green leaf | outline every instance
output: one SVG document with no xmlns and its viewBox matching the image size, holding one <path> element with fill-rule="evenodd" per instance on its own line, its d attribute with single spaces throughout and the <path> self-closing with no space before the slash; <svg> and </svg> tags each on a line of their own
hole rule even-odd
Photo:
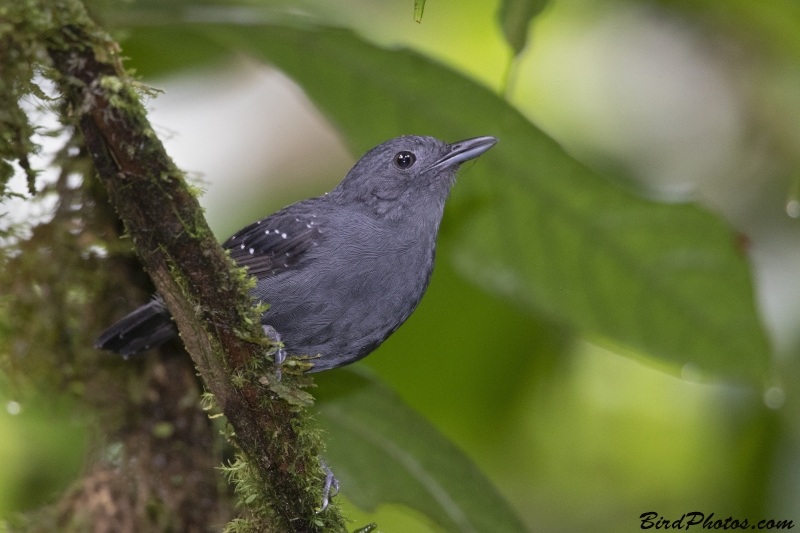
<svg viewBox="0 0 800 533">
<path fill-rule="evenodd" d="M 414 18 L 417 23 L 421 23 L 422 18 L 425 4 L 425 0 L 414 0 Z"/>
<path fill-rule="evenodd" d="M 418 510 L 451 532 L 493 533 L 522 532 L 524 528 L 506 503 L 489 482 L 466 456 L 422 417 L 407 406 L 397 395 L 363 367 L 358 366 L 321 373 L 315 378 L 319 387 L 317 395 L 318 418 L 327 435 L 324 457 L 341 483 L 342 491 L 353 504 L 370 512 L 384 502 L 400 503 Z"/>
<path fill-rule="evenodd" d="M 498 11 L 498 18 L 505 37 L 517 56 L 524 49 L 527 42 L 530 23 L 532 19 L 544 10 L 548 3 L 548 0 L 503 0 Z"/>
<path fill-rule="evenodd" d="M 450 140 L 492 133 L 501 142 L 462 174 L 449 205 L 442 237 L 444 252 L 462 273 L 489 290 L 504 295 L 536 312 L 543 312 L 587 334 L 611 340 L 677 364 L 694 363 L 701 370 L 739 378 L 760 379 L 767 364 L 769 349 L 754 308 L 749 266 L 735 234 L 718 218 L 693 205 L 662 204 L 639 198 L 604 179 L 573 158 L 502 99 L 477 84 L 411 51 L 379 49 L 342 30 L 251 26 L 198 25 L 181 28 L 150 28 L 135 31 L 125 46 L 126 53 L 138 42 L 162 42 L 159 53 L 170 55 L 169 37 L 178 33 L 214 50 L 221 44 L 275 64 L 302 85 L 314 102 L 340 127 L 357 155 L 391 137 L 410 133 L 427 134 Z"/>
<path fill-rule="evenodd" d="M 501 98 L 468 79 L 408 50 L 380 50 L 344 30 L 206 26 L 202 32 L 275 65 L 302 85 L 312 100 L 337 124 L 358 154 L 383 141 L 402 134 L 426 134 L 453 141 L 477 135 L 496 135 L 500 143 L 463 172 L 451 198 L 444 236 L 445 251 L 462 273 L 489 290 L 503 294 L 534 311 L 547 313 L 584 333 L 612 340 L 680 365 L 693 362 L 702 370 L 740 378 L 760 379 L 767 364 L 769 349 L 755 310 L 748 261 L 734 234 L 719 218 L 693 205 L 664 204 L 642 199 L 616 186 L 573 158 Z"/>
<path fill-rule="evenodd" d="M 173 23 L 166 26 L 142 27 L 136 29 L 136 34 L 123 40 L 124 56 L 131 59 L 126 61 L 125 66 L 134 68 L 137 76 L 152 77 L 161 76 L 184 70 L 202 68 L 219 61 L 229 56 L 230 50 L 188 27 Z"/>
</svg>

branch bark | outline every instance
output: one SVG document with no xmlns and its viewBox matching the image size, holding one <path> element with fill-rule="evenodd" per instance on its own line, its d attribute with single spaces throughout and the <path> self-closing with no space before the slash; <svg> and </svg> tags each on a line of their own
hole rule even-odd
<svg viewBox="0 0 800 533">
<path fill-rule="evenodd" d="M 145 267 L 175 319 L 189 354 L 233 429 L 233 436 L 256 478 L 247 482 L 261 484 L 260 496 L 252 500 L 253 529 L 301 532 L 345 529 L 338 508 L 332 507 L 321 515 L 314 514 L 321 499 L 320 439 L 299 407 L 275 392 L 274 376 L 266 371 L 264 346 L 251 340 L 262 336 L 259 318 L 248 292 L 250 278 L 233 264 L 210 231 L 197 201 L 147 121 L 145 112 L 119 61 L 119 46 L 89 22 L 82 26 L 74 24 L 55 28 L 45 42 L 54 67 L 60 74 L 59 85 L 69 114 L 76 119 L 95 165 Z M 291 375 L 280 387 L 293 387 Z"/>
</svg>

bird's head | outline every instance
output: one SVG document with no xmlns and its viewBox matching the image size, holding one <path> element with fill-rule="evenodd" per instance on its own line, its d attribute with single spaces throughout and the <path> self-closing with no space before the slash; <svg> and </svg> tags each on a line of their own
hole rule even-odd
<svg viewBox="0 0 800 533">
<path fill-rule="evenodd" d="M 426 206 L 442 207 L 455 180 L 456 171 L 461 164 L 482 154 L 498 141 L 493 137 L 478 137 L 450 144 L 429 136 L 404 136 L 392 139 L 377 146 L 365 154 L 348 173 L 342 182 L 332 193 L 347 202 L 354 202 L 372 209 L 378 214 L 391 216 Z"/>
</svg>

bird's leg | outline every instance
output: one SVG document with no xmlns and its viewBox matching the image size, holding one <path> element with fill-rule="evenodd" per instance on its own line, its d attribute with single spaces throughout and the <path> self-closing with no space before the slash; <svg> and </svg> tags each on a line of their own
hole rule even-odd
<svg viewBox="0 0 800 533">
<path fill-rule="evenodd" d="M 267 325 L 262 325 L 265 334 L 270 340 L 271 344 L 277 348 L 273 355 L 273 359 L 276 371 L 277 380 L 280 381 L 282 376 L 281 367 L 286 358 L 286 352 L 283 346 L 281 336 L 274 327 Z"/>
<path fill-rule="evenodd" d="M 321 466 L 326 475 L 323 491 L 323 501 L 320 509 L 317 514 L 324 512 L 328 506 L 331 498 L 337 495 L 339 491 L 339 482 L 338 480 L 322 458 L 320 458 Z"/>
</svg>

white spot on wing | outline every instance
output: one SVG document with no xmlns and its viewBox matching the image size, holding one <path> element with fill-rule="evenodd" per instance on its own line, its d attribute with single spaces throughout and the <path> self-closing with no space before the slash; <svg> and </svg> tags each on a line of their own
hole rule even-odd
<svg viewBox="0 0 800 533">
<path fill-rule="evenodd" d="M 252 254 L 254 253 L 254 248 L 249 248 L 249 253 Z"/>
<path fill-rule="evenodd" d="M 284 240 L 285 239 L 287 238 L 287 234 L 286 233 L 282 233 L 281 236 Z"/>
</svg>

